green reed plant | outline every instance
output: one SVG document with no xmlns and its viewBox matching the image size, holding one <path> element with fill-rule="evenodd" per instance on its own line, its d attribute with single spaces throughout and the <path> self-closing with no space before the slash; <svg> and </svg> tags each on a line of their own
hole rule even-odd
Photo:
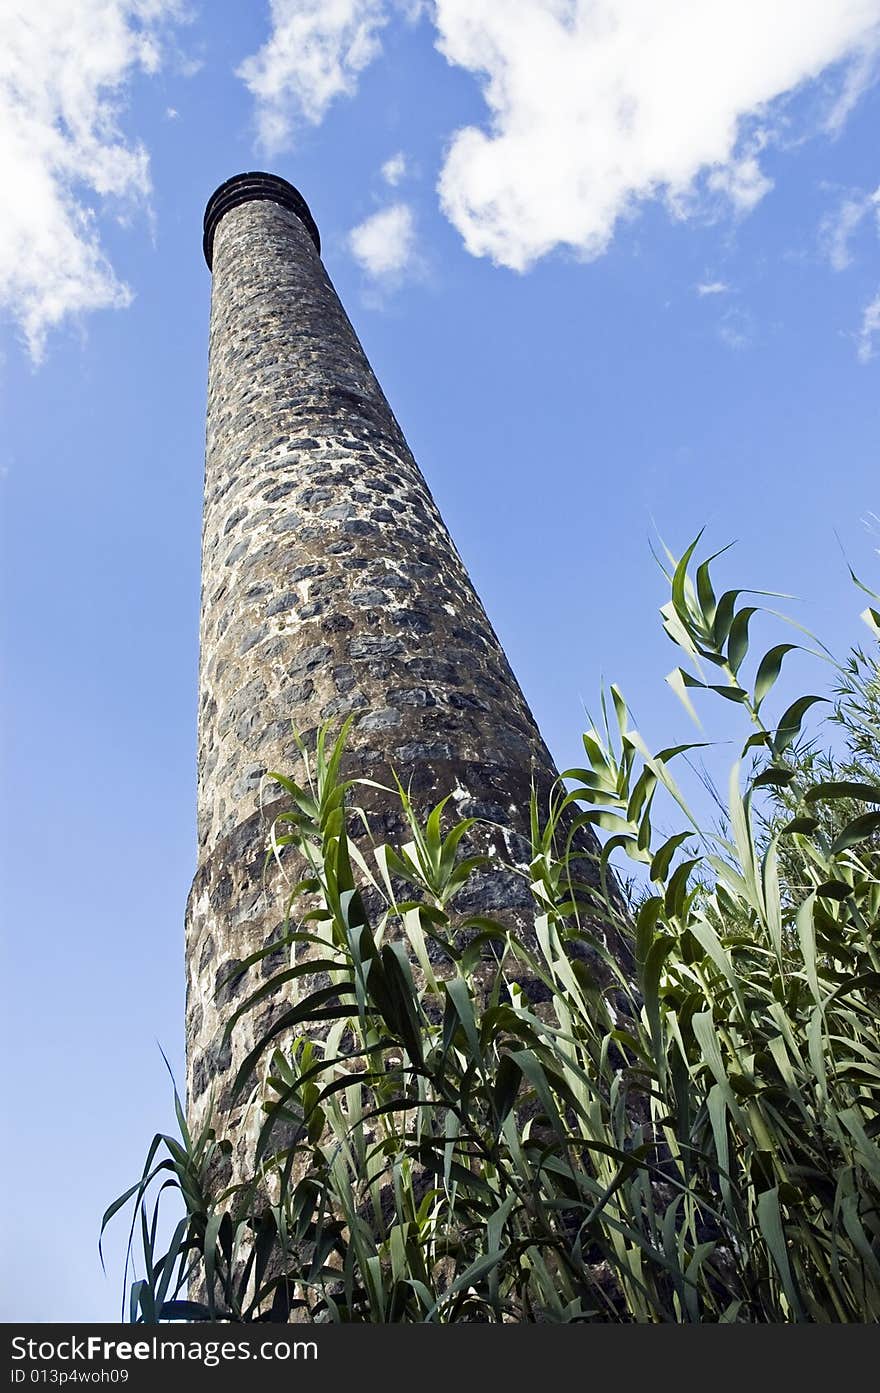
<svg viewBox="0 0 880 1393">
<path fill-rule="evenodd" d="M 272 827 L 270 854 L 304 868 L 287 906 L 288 965 L 229 1014 L 227 1032 L 271 995 L 290 1001 L 239 1069 L 237 1093 L 259 1084 L 263 1120 L 250 1177 L 224 1189 L 216 1161 L 229 1146 L 209 1125 L 193 1137 L 177 1101 L 180 1137 L 155 1136 L 141 1178 L 104 1216 L 130 1206 L 145 1265 L 128 1298 L 131 1320 L 199 1319 L 388 1322 L 865 1322 L 880 1319 L 880 938 L 880 787 L 877 661 L 861 651 L 838 669 L 830 698 L 846 738 L 842 756 L 807 746 L 803 723 L 823 697 L 807 693 L 770 716 L 777 682 L 793 641 L 751 654 L 752 592 L 714 592 L 711 558 L 697 562 L 698 539 L 669 569 L 670 597 L 661 618 L 682 659 L 669 681 L 689 707 L 708 692 L 739 708 L 749 728 L 727 789 L 727 823 L 719 834 L 693 814 L 675 771 L 696 745 L 649 751 L 614 685 L 602 703 L 603 721 L 584 735 L 585 766 L 567 771 L 547 810 L 531 802 L 532 859 L 513 869 L 529 881 L 534 911 L 529 931 L 455 913 L 456 897 L 473 875 L 512 868 L 467 851 L 471 821 L 452 822 L 442 802 L 421 825 L 402 785 L 396 790 L 411 836 L 405 845 L 360 850 L 351 837 L 358 785 L 340 776 L 346 734 L 321 731 L 303 785 L 275 775 L 291 802 Z M 159 1206 L 169 1189 L 185 1207 L 169 1245 L 157 1245 Z M 600 858 L 587 877 L 577 828 L 588 825 L 604 834 Z M 624 910 L 611 866 L 631 862 L 638 882 Z M 596 923 L 608 925 L 624 951 L 611 954 Z M 330 983 L 309 991 L 303 963 Z"/>
</svg>

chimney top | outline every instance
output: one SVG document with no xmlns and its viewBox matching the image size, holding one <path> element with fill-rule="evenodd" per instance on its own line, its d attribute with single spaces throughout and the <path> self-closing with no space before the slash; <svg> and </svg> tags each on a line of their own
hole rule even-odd
<svg viewBox="0 0 880 1393">
<path fill-rule="evenodd" d="M 249 172 L 239 174 L 227 180 L 218 187 L 209 200 L 205 210 L 203 248 L 208 268 L 212 268 L 213 246 L 215 231 L 220 220 L 230 209 L 248 201 L 265 200 L 274 202 L 293 211 L 303 223 L 320 254 L 320 241 L 319 232 L 304 198 L 294 186 L 279 176 L 263 172 Z"/>
</svg>

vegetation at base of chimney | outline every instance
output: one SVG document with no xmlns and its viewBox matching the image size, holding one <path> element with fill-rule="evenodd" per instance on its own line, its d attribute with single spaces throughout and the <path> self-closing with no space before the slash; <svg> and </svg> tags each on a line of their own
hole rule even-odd
<svg viewBox="0 0 880 1393">
<path fill-rule="evenodd" d="M 739 589 L 715 596 L 708 561 L 696 564 L 696 542 L 669 569 L 671 597 L 660 614 L 683 659 L 670 680 L 688 706 L 697 691 L 734 703 L 749 728 L 718 829 L 691 813 L 675 771 L 695 758 L 696 744 L 650 752 L 612 686 L 599 724 L 584 737 L 586 767 L 568 771 L 550 809 L 532 808 L 532 862 L 521 867 L 534 899 L 533 935 L 517 935 L 488 919 L 456 920 L 455 897 L 476 867 L 461 854 L 467 823 L 448 827 L 442 804 L 421 827 L 400 789 L 413 838 L 402 848 L 377 847 L 369 864 L 346 833 L 357 788 L 339 777 L 344 738 L 322 733 L 305 786 L 281 779 L 291 804 L 273 828 L 272 855 L 306 857 L 311 871 L 291 894 L 286 941 L 291 964 L 229 1017 L 228 1030 L 279 987 L 295 1013 L 271 1029 L 238 1071 L 242 1100 L 252 1090 L 263 1121 L 250 1182 L 223 1190 L 217 1178 L 228 1142 L 189 1131 L 178 1101 L 179 1138 L 155 1136 L 140 1181 L 108 1209 L 104 1222 L 130 1204 L 143 1247 L 144 1275 L 129 1288 L 131 1320 L 383 1322 L 872 1322 L 880 1319 L 880 841 L 880 689 L 874 648 L 833 666 L 828 698 L 804 694 L 770 719 L 775 685 L 795 643 L 780 642 L 750 662 L 750 625 L 759 611 Z M 570 847 L 570 816 L 606 833 L 600 870 L 626 857 L 636 864 L 627 913 L 575 878 L 583 857 Z M 622 971 L 592 926 L 613 919 L 633 951 L 635 974 Z M 157 1251 L 157 1212 L 169 1189 L 186 1207 L 169 1245 Z M 295 995 L 303 954 L 319 958 L 331 987 Z M 804 718 L 826 699 L 829 750 L 806 738 Z M 572 946 L 588 942 L 605 970 L 593 973 Z M 542 983 L 536 1006 L 511 979 Z M 431 944 L 442 945 L 447 980 L 439 980 Z M 880 613 L 867 609 L 873 644 L 880 636 Z"/>
</svg>

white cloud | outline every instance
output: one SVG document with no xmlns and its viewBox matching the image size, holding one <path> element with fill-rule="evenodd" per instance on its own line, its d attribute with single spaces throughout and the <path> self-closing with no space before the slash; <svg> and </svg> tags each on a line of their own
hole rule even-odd
<svg viewBox="0 0 880 1393">
<path fill-rule="evenodd" d="M 353 229 L 349 235 L 349 247 L 356 260 L 369 275 L 377 280 L 394 281 L 416 265 L 417 258 L 414 215 L 406 203 L 396 203 L 375 213 Z"/>
<path fill-rule="evenodd" d="M 877 195 L 854 194 L 847 196 L 833 213 L 829 213 L 822 221 L 819 232 L 820 244 L 834 271 L 842 271 L 852 263 L 851 240 L 869 212 L 877 206 Z"/>
<path fill-rule="evenodd" d="M 880 335 L 880 291 L 877 295 L 864 311 L 861 328 L 858 340 L 858 358 L 863 364 L 869 361 L 877 354 L 874 341 L 876 336 Z"/>
<path fill-rule="evenodd" d="M 877 53 L 880 0 L 715 0 L 666 0 L 662 5 L 636 0 L 504 0 L 436 0 L 437 43 L 449 61 L 480 75 L 490 113 L 489 130 L 470 126 L 455 133 L 440 179 L 441 203 L 471 252 L 521 271 L 559 244 L 587 257 L 596 257 L 607 248 L 619 219 L 632 213 L 643 199 L 662 197 L 679 216 L 686 211 L 700 181 L 747 212 L 771 187 L 760 163 L 760 148 L 772 134 L 772 101 L 846 59 L 849 64 L 840 78 L 850 78 L 849 107 L 858 96 L 857 65 L 862 86 L 869 79 L 868 56 Z"/>
<path fill-rule="evenodd" d="M 702 297 L 711 296 L 728 293 L 731 287 L 725 282 L 718 280 L 699 283 L 696 287 L 697 294 Z"/>
<path fill-rule="evenodd" d="M 270 0 L 271 29 L 269 39 L 257 54 L 246 59 L 236 71 L 257 101 L 257 122 L 260 144 L 272 154 L 289 145 L 297 118 L 319 124 L 334 98 L 355 93 L 358 75 L 382 50 L 378 35 L 389 17 L 384 0 Z"/>
<path fill-rule="evenodd" d="M 3 0 L 3 45 L 0 54 L 0 186 L 5 190 L 0 228 L 0 302 L 20 324 L 33 359 L 41 358 L 48 331 L 68 316 L 100 308 L 126 306 L 132 293 L 117 277 L 100 244 L 95 204 L 105 199 L 144 200 L 150 191 L 148 156 L 142 145 L 125 140 L 118 123 L 125 85 L 138 68 L 153 74 L 160 64 L 160 27 L 180 13 L 175 0 Z"/>
<path fill-rule="evenodd" d="M 380 171 L 383 178 L 390 186 L 395 187 L 406 177 L 408 170 L 407 161 L 403 152 L 398 152 L 384 162 Z"/>
<path fill-rule="evenodd" d="M 709 189 L 726 197 L 740 213 L 749 213 L 773 186 L 773 181 L 767 177 L 761 168 L 757 154 L 753 152 L 738 158 L 734 156 L 731 148 L 729 161 L 718 168 L 712 168 L 707 177 L 707 184 Z M 685 187 L 690 188 L 702 165 L 694 167 L 690 183 Z M 670 185 L 669 196 L 674 199 L 678 191 Z M 763 132 L 760 144 L 764 143 Z"/>
<path fill-rule="evenodd" d="M 271 0 L 272 30 L 266 46 L 239 69 L 257 99 L 259 127 L 264 144 L 275 150 L 288 141 L 296 118 L 320 121 L 334 97 L 354 93 L 361 70 L 381 51 L 379 34 L 394 12 L 433 19 L 438 47 L 450 63 L 472 72 L 481 83 L 489 113 L 485 127 L 471 125 L 454 133 L 439 180 L 441 204 L 471 253 L 522 271 L 559 245 L 589 259 L 605 251 L 620 220 L 632 215 L 645 200 L 661 198 L 675 217 L 687 217 L 713 198 L 747 214 L 772 188 L 761 153 L 777 136 L 782 117 L 778 100 L 825 74 L 823 129 L 837 132 L 874 75 L 880 43 L 880 0 L 626 0 L 434 0 L 430 6 L 398 0 Z M 785 142 L 796 144 L 798 133 L 788 127 Z"/>
<path fill-rule="evenodd" d="M 717 327 L 718 338 L 729 348 L 735 350 L 741 350 L 751 346 L 754 338 L 754 326 L 752 318 L 746 311 L 731 309 L 723 315 Z"/>
<path fill-rule="evenodd" d="M 828 133 L 835 136 L 841 132 L 846 120 L 869 85 L 876 75 L 877 52 L 870 46 L 866 46 L 862 51 L 855 54 L 845 70 L 842 81 L 825 119 L 824 126 Z"/>
</svg>

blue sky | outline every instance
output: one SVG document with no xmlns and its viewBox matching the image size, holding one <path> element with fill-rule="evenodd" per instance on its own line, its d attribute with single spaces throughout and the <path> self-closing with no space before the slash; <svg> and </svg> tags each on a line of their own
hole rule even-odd
<svg viewBox="0 0 880 1393">
<path fill-rule="evenodd" d="M 218 182 L 245 168 L 270 168 L 295 182 L 309 202 L 322 234 L 325 260 L 561 766 L 579 761 L 579 733 L 603 679 L 619 681 L 649 744 L 691 734 L 664 677 L 675 658 L 656 618 L 664 587 L 648 544 L 658 534 L 680 551 L 703 524 L 713 548 L 736 539 L 722 578 L 796 594 L 795 614 L 840 653 L 863 636 L 837 533 L 854 567 L 875 585 L 880 365 L 880 169 L 877 157 L 879 0 L 675 0 L 657 7 L 631 0 L 400 0 L 278 0 L 244 6 L 225 0 L 14 0 L 4 8 L 0 78 L 0 493 L 3 513 L 4 955 L 3 1319 L 113 1319 L 119 1298 L 119 1233 L 110 1244 L 110 1279 L 98 1268 L 95 1241 L 102 1208 L 136 1176 L 151 1133 L 174 1125 L 160 1043 L 182 1077 L 182 912 L 195 861 L 195 732 L 200 519 L 209 283 L 199 244 L 203 204 Z M 802 658 L 791 683 L 823 682 Z"/>
</svg>

